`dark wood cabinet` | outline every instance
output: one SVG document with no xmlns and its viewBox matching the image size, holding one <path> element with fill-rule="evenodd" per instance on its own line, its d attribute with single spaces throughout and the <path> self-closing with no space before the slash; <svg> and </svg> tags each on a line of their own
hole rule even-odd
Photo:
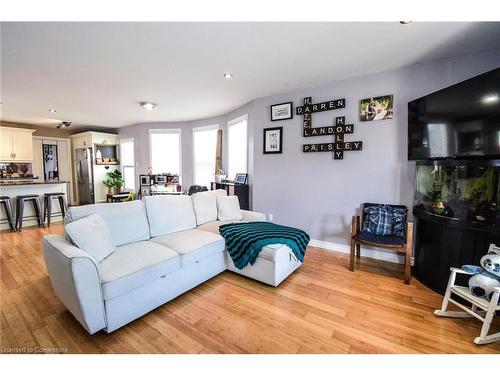
<svg viewBox="0 0 500 375">
<path fill-rule="evenodd" d="M 225 183 L 211 182 L 211 190 L 222 189 L 226 190 L 228 195 L 236 195 L 239 200 L 240 208 L 244 210 L 250 210 L 249 201 L 249 185 L 245 184 Z"/>
<path fill-rule="evenodd" d="M 498 227 L 468 223 L 460 220 L 454 220 L 413 209 L 416 227 L 415 234 L 415 255 L 414 276 L 424 284 L 439 293 L 444 295 L 450 272 L 450 267 L 460 267 L 466 264 L 478 265 L 481 258 L 486 253 L 490 243 L 500 244 L 500 231 Z M 460 281 L 467 282 L 466 279 Z"/>
</svg>

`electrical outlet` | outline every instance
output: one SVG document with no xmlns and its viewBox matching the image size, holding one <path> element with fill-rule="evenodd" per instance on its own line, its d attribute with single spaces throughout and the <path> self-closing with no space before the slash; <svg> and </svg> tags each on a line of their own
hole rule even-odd
<svg viewBox="0 0 500 375">
<path fill-rule="evenodd" d="M 273 222 L 273 214 L 268 214 L 268 220 L 269 222 Z"/>
</svg>

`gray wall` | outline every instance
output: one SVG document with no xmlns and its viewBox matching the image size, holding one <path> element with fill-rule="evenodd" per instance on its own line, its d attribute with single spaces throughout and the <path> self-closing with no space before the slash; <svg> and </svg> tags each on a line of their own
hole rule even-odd
<svg viewBox="0 0 500 375">
<path fill-rule="evenodd" d="M 138 164 L 138 173 L 145 173 L 149 165 L 149 129 L 160 128 L 182 128 L 183 184 L 189 186 L 192 180 L 192 127 L 218 123 L 225 131 L 227 121 L 244 114 L 248 114 L 249 128 L 249 169 L 253 210 L 274 214 L 274 222 L 298 227 L 308 231 L 313 239 L 343 244 L 347 244 L 351 217 L 359 208 L 361 203 L 367 201 L 405 204 L 411 207 L 413 201 L 414 163 L 407 161 L 406 134 L 407 102 L 416 98 L 500 66 L 500 49 L 477 54 L 419 64 L 407 67 L 330 83 L 324 86 L 299 90 L 284 94 L 257 99 L 226 115 L 206 120 L 178 123 L 159 123 L 141 124 L 120 129 L 119 138 L 135 137 L 136 157 Z M 346 109 L 313 114 L 313 127 L 331 125 L 336 116 L 346 116 L 346 121 L 355 125 L 354 134 L 346 135 L 346 140 L 363 140 L 363 151 L 344 152 L 344 160 L 333 160 L 333 153 L 302 153 L 302 143 L 330 142 L 332 138 L 327 136 L 306 139 L 301 136 L 302 116 L 295 116 L 291 121 L 271 122 L 269 116 L 269 105 L 293 100 L 294 106 L 301 105 L 304 96 L 312 96 L 314 103 L 336 98 L 346 98 Z M 394 119 L 363 123 L 359 122 L 359 99 L 388 94 L 394 94 Z M 283 155 L 266 155 L 262 154 L 263 128 L 275 126 L 284 126 Z M 224 164 L 227 159 L 227 145 L 224 144 Z"/>
<path fill-rule="evenodd" d="M 343 244 L 348 243 L 351 218 L 363 202 L 379 202 L 404 204 L 411 207 L 413 202 L 414 162 L 407 162 L 407 102 L 414 99 L 476 75 L 500 66 L 500 50 L 436 61 L 370 75 L 352 78 L 332 83 L 327 86 L 307 89 L 277 96 L 255 100 L 255 111 L 252 115 L 255 136 L 253 190 L 253 209 L 273 213 L 276 222 L 305 229 L 313 239 Z M 269 118 L 269 105 L 292 100 L 295 106 L 302 104 L 302 97 L 312 96 L 314 103 L 336 98 L 346 98 L 346 108 L 312 115 L 313 127 L 331 125 L 335 116 L 346 116 L 346 122 L 354 124 L 354 134 L 345 135 L 346 140 L 363 140 L 363 151 L 344 152 L 344 160 L 332 160 L 332 153 L 302 153 L 301 146 L 305 143 L 331 142 L 332 137 L 327 136 L 306 138 L 301 137 L 302 116 L 294 117 L 291 121 L 271 122 Z M 366 97 L 394 94 L 394 119 L 361 123 L 359 119 L 359 100 Z M 263 128 L 272 126 L 284 126 L 284 152 L 280 155 L 266 155 L 262 154 Z"/>
</svg>

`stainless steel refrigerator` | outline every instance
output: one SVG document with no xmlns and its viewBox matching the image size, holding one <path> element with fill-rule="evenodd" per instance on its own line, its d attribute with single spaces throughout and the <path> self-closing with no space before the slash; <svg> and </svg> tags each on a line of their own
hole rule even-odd
<svg viewBox="0 0 500 375">
<path fill-rule="evenodd" d="M 93 177 L 92 148 L 81 148 L 75 150 L 76 169 L 77 179 L 78 200 L 80 205 L 91 204 L 95 203 Z"/>
</svg>

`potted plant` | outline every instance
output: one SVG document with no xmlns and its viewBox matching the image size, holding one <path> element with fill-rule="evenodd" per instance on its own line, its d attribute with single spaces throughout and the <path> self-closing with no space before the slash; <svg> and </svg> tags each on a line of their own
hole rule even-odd
<svg viewBox="0 0 500 375">
<path fill-rule="evenodd" d="M 122 173 L 117 169 L 113 170 L 115 171 L 107 172 L 106 174 L 107 178 L 103 181 L 103 184 L 108 187 L 108 188 L 110 192 L 113 187 L 115 188 L 114 193 L 117 194 L 121 192 L 122 187 L 124 184 L 124 179 Z"/>
<path fill-rule="evenodd" d="M 108 189 L 108 195 L 112 195 L 113 193 L 112 188 L 113 190 L 114 185 L 114 181 L 110 178 L 106 178 L 103 182 L 103 183 Z"/>
</svg>

